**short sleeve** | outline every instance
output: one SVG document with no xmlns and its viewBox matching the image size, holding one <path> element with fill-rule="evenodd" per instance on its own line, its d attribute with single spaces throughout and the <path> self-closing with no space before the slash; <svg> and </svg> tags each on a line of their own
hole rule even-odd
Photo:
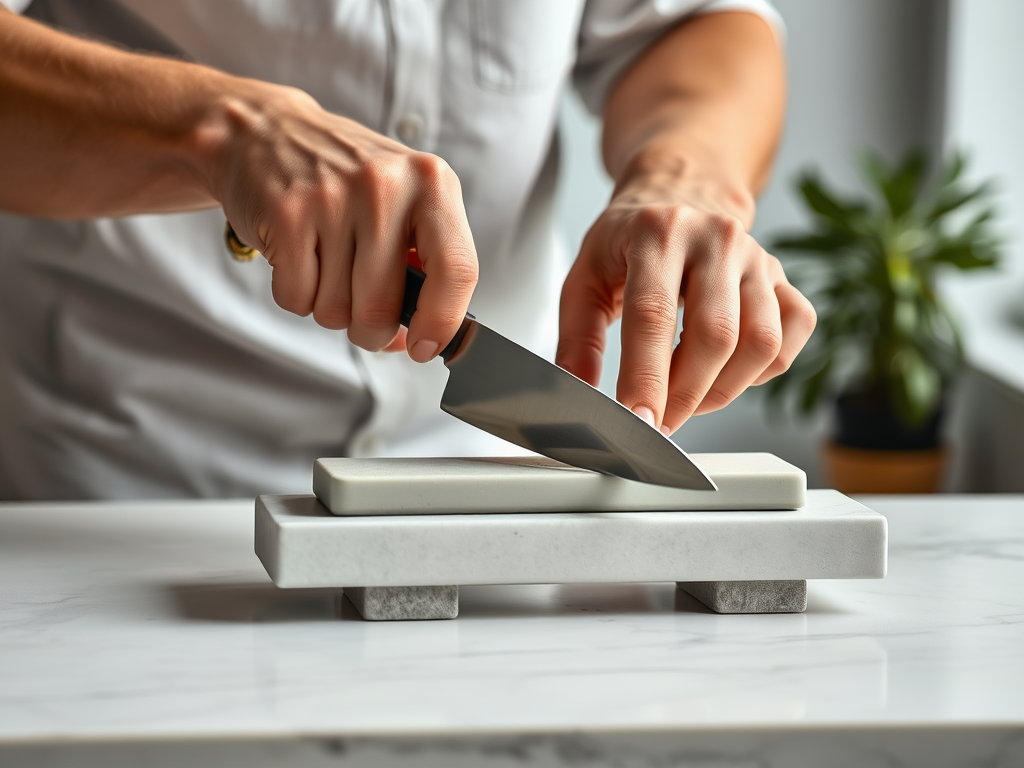
<svg viewBox="0 0 1024 768">
<path fill-rule="evenodd" d="M 30 4 L 32 0 L 0 0 L 0 4 L 6 7 L 7 9 L 16 13 L 22 13 Z"/>
<path fill-rule="evenodd" d="M 747 11 L 762 16 L 771 25 L 780 41 L 784 39 L 785 29 L 780 13 L 766 0 L 670 0 L 588 0 L 581 21 L 576 65 L 573 74 L 573 83 L 591 113 L 600 115 L 608 92 L 620 75 L 641 52 L 673 26 L 688 17 L 723 11 Z"/>
</svg>

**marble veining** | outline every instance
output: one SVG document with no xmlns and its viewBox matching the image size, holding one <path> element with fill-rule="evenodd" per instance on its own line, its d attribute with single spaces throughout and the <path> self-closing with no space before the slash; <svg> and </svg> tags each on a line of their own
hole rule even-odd
<svg viewBox="0 0 1024 768">
<path fill-rule="evenodd" d="M 494 765 L 814 765 L 811 755 L 832 754 L 830 765 L 1021 765 L 1024 714 L 1024 498 L 866 499 L 889 519 L 890 568 L 885 580 L 810 581 L 806 614 L 715 616 L 670 584 L 465 587 L 458 622 L 363 623 L 352 609 L 336 619 L 331 591 L 275 589 L 252 551 L 252 502 L 0 506 L 0 763 L 59 765 L 62 742 L 84 740 L 96 745 L 77 754 L 79 764 L 141 761 L 147 749 L 224 750 L 223 765 L 272 765 L 269 755 L 302 757 L 304 764 L 468 766 L 483 753 Z M 253 755 L 250 738 L 291 739 Z"/>
</svg>

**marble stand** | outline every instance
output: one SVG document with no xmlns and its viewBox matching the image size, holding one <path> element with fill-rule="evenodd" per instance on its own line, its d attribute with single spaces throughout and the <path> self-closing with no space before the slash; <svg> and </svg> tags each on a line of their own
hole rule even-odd
<svg viewBox="0 0 1024 768">
<path fill-rule="evenodd" d="M 802 611 L 806 579 L 883 578 L 886 570 L 886 518 L 835 491 L 812 490 L 803 508 L 790 511 L 732 511 L 556 513 L 339 517 L 330 513 L 314 496 L 260 496 L 256 503 L 255 550 L 274 583 L 283 588 L 343 588 L 366 618 L 449 618 L 457 609 L 456 585 L 676 582 L 712 609 L 723 612 Z M 451 590 L 452 600 L 447 603 L 406 588 L 437 587 Z M 406 589 L 392 592 L 364 590 L 381 587 Z"/>
</svg>

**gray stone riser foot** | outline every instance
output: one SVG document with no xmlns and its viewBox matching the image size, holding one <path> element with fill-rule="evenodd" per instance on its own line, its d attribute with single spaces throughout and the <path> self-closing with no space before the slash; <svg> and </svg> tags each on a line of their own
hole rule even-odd
<svg viewBox="0 0 1024 768">
<path fill-rule="evenodd" d="M 806 580 L 777 580 L 773 581 L 731 581 L 681 582 L 676 585 L 713 611 L 724 614 L 763 613 L 797 613 L 806 610 Z M 345 587 L 344 594 L 364 619 L 372 621 L 435 620 L 456 618 L 458 614 L 458 586 L 431 586 L 427 587 Z"/>
<path fill-rule="evenodd" d="M 713 611 L 724 614 L 763 613 L 800 613 L 807 608 L 807 580 L 768 580 L 764 581 L 728 581 L 678 582 L 677 587 L 686 592 Z"/>
<path fill-rule="evenodd" d="M 365 620 L 373 621 L 435 620 L 456 618 L 458 614 L 458 586 L 422 586 L 420 587 L 345 587 L 343 593 Z"/>
</svg>

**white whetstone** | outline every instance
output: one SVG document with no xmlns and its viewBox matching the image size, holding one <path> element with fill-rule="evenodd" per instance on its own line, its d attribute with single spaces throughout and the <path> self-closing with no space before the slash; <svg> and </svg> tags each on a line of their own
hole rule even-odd
<svg viewBox="0 0 1024 768">
<path fill-rule="evenodd" d="M 620 479 L 569 466 L 543 457 L 495 458 L 318 459 L 314 467 L 313 486 L 315 494 L 333 514 L 350 516 L 520 513 L 660 511 L 669 510 L 792 510 L 803 506 L 806 495 L 806 474 L 800 469 L 768 453 L 735 453 L 727 454 L 695 454 L 691 457 L 719 487 L 717 491 L 684 490 Z"/>
<path fill-rule="evenodd" d="M 886 518 L 833 490 L 807 491 L 807 505 L 796 511 L 544 513 L 350 517 L 333 515 L 312 496 L 260 496 L 256 503 L 255 549 L 275 584 L 282 587 L 350 587 L 675 581 L 681 582 L 881 578 L 886 573 Z"/>
</svg>

